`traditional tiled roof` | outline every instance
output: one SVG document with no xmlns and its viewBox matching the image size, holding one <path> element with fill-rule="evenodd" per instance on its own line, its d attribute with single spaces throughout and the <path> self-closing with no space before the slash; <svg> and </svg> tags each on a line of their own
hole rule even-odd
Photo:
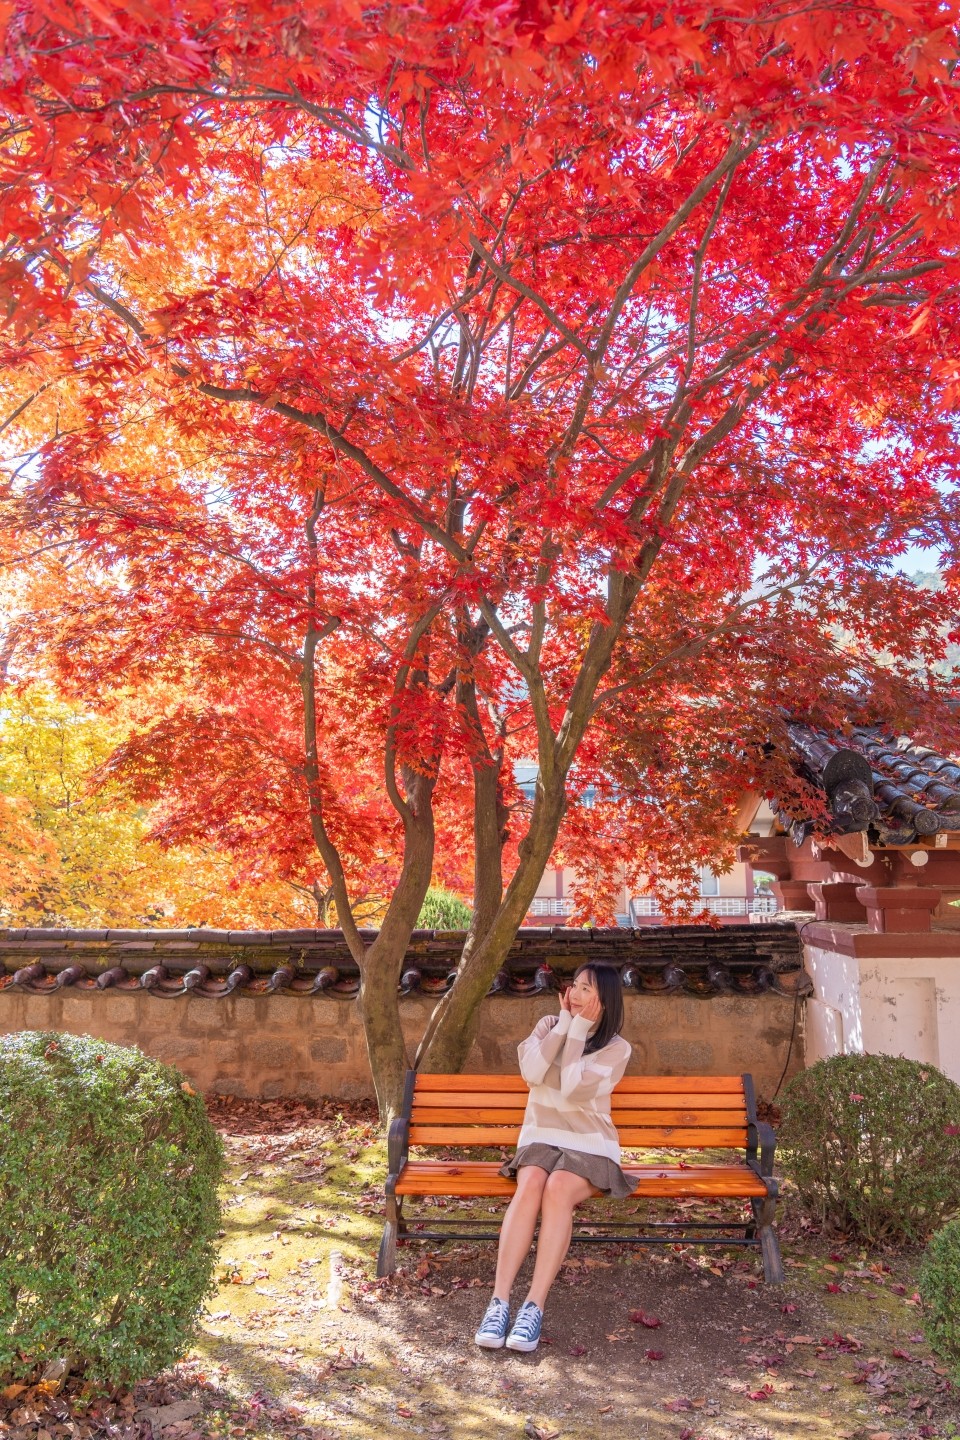
<svg viewBox="0 0 960 1440">
<path fill-rule="evenodd" d="M 14 990 L 47 995 L 67 988 L 93 994 L 145 991 L 156 997 L 267 996 L 280 993 L 305 997 L 352 998 L 359 989 L 359 973 L 340 930 L 306 930 L 265 932 L 93 930 L 0 930 L 0 994 Z M 809 993 L 810 981 L 803 969 L 801 942 L 793 924 L 773 923 L 723 926 L 671 926 L 633 930 L 524 927 L 489 993 L 520 997 L 551 991 L 584 960 L 605 960 L 619 966 L 625 989 L 645 993 L 683 993 L 700 996 Z M 465 932 L 415 931 L 411 939 L 400 981 L 401 994 L 441 995 L 449 988 L 463 947 Z"/>
<path fill-rule="evenodd" d="M 939 834 L 960 838 L 960 763 L 904 736 L 894 736 L 878 727 L 856 726 L 843 735 L 830 735 L 802 723 L 787 726 L 801 773 L 823 792 L 831 816 L 830 829 L 835 835 L 867 830 L 872 840 L 881 845 L 905 845 Z M 814 819 L 780 814 L 781 823 L 799 840 L 819 828 Z"/>
</svg>

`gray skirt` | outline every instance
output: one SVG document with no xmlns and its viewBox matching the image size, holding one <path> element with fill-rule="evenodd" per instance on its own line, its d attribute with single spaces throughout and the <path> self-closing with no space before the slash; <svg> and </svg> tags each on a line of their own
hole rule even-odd
<svg viewBox="0 0 960 1440">
<path fill-rule="evenodd" d="M 581 1176 L 602 1192 L 614 1198 L 625 1198 L 634 1194 L 637 1182 L 627 1175 L 613 1160 L 608 1157 L 533 1142 L 519 1148 L 513 1157 L 500 1167 L 499 1174 L 509 1178 L 515 1178 L 517 1171 L 525 1165 L 536 1166 L 550 1172 L 554 1170 L 565 1170 Z"/>
</svg>

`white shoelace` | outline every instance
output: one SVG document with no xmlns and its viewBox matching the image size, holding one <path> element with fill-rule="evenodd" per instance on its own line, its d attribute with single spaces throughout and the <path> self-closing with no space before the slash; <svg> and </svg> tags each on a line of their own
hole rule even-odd
<svg viewBox="0 0 960 1440">
<path fill-rule="evenodd" d="M 524 1303 L 514 1323 L 513 1330 L 521 1339 L 530 1340 L 536 1335 L 542 1321 L 542 1312 L 534 1303 L 529 1301 Z"/>
<path fill-rule="evenodd" d="M 500 1335 L 503 1327 L 503 1315 L 509 1311 L 504 1302 L 494 1298 L 489 1305 L 480 1327 L 480 1334 Z"/>
</svg>

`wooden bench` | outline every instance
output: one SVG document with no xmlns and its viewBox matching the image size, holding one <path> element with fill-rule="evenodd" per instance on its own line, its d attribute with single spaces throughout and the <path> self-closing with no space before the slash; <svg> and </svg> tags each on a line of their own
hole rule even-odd
<svg viewBox="0 0 960 1440">
<path fill-rule="evenodd" d="M 623 1167 L 640 1181 L 636 1197 L 749 1201 L 750 1218 L 704 1221 L 662 1221 L 645 1225 L 590 1220 L 575 1223 L 573 1239 L 646 1244 L 687 1243 L 759 1247 L 767 1282 L 778 1284 L 784 1279 L 774 1218 L 779 1183 L 772 1173 L 776 1140 L 771 1126 L 757 1120 L 752 1076 L 674 1077 L 636 1076 L 623 1079 L 611 1096 L 611 1113 L 624 1150 L 659 1149 L 730 1151 L 720 1162 L 713 1159 L 691 1164 L 685 1158 Z M 395 1271 L 397 1240 L 497 1239 L 488 1221 L 438 1217 L 435 1210 L 410 1217 L 403 1209 L 407 1197 L 510 1198 L 516 1182 L 498 1174 L 500 1161 L 436 1155 L 410 1159 L 410 1146 L 441 1152 L 490 1147 L 511 1151 L 516 1145 L 529 1089 L 518 1075 L 419 1074 L 407 1072 L 402 1114 L 392 1124 L 389 1136 L 385 1226 L 378 1259 L 378 1274 L 385 1277 Z"/>
</svg>

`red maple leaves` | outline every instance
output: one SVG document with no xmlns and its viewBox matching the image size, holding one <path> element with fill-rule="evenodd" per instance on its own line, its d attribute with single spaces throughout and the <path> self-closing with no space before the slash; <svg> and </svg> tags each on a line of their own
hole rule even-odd
<svg viewBox="0 0 960 1440">
<path fill-rule="evenodd" d="M 957 258 L 947 241 L 958 168 L 950 71 L 956 40 L 935 3 L 710 8 L 486 3 L 447 9 L 342 4 L 320 18 L 280 6 L 23 3 L 7 25 L 2 189 L 5 427 L 13 449 L 4 515 L 11 555 L 32 557 L 31 631 L 20 652 L 55 657 L 64 682 L 85 691 L 159 676 L 187 687 L 189 701 L 155 721 L 121 758 L 137 790 L 168 794 L 170 834 L 210 832 L 300 874 L 319 864 L 349 932 L 353 902 L 374 887 L 388 904 L 386 988 L 435 868 L 477 895 L 473 981 L 444 1004 L 436 1042 L 451 1063 L 468 1035 L 467 1012 L 496 970 L 552 852 L 581 862 L 581 914 L 607 918 L 616 874 L 632 864 L 675 896 L 731 841 L 738 788 L 757 779 L 763 743 L 791 708 L 831 724 L 862 711 L 950 724 L 941 672 L 950 595 L 915 589 L 893 569 L 912 543 L 942 548 L 953 585 L 955 447 L 949 417 L 958 341 Z M 517 758 L 536 758 L 541 782 L 531 805 L 512 783 Z"/>
</svg>

